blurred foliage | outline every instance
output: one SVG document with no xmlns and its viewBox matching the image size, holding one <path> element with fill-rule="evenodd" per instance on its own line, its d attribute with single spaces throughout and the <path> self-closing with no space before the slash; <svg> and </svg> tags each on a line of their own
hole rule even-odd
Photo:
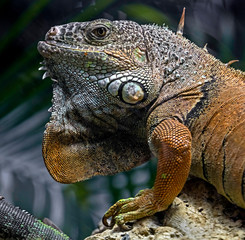
<svg viewBox="0 0 245 240">
<path fill-rule="evenodd" d="M 168 19 L 164 13 L 159 10 L 148 5 L 147 5 L 140 3 L 128 3 L 130 4 L 126 4 L 121 7 L 121 10 L 127 14 L 128 18 L 138 22 L 151 23 L 153 23 L 161 25 L 164 23 L 164 24 L 168 25 L 169 23 Z"/>
<path fill-rule="evenodd" d="M 105 17 L 112 19 L 120 18 L 133 20 L 143 23 L 169 24 L 171 28 L 176 28 L 180 16 L 184 6 L 188 6 L 186 21 L 185 34 L 200 46 L 208 42 L 209 50 L 216 56 L 226 62 L 230 60 L 239 58 L 240 62 L 234 66 L 245 69 L 245 50 L 244 45 L 245 33 L 241 29 L 241 24 L 236 22 L 240 15 L 232 13 L 227 14 L 227 6 L 211 4 L 212 1 L 163 1 L 131 1 L 107 0 L 81 1 L 37 0 L 33 1 L 23 0 L 1 0 L 0 5 L 0 19 L 1 23 L 0 40 L 1 67 L 0 72 L 0 142 L 0 193 L 10 201 L 40 218 L 49 217 L 67 233 L 73 239 L 82 239 L 89 234 L 94 228 L 106 209 L 113 203 L 119 199 L 135 195 L 140 189 L 153 186 L 156 166 L 156 160 L 150 162 L 129 172 L 107 177 L 96 177 L 88 181 L 66 186 L 55 182 L 48 174 L 41 156 L 41 142 L 45 124 L 50 116 L 47 110 L 51 105 L 52 92 L 50 80 L 41 81 L 42 73 L 37 70 L 42 59 L 36 49 L 37 42 L 44 38 L 44 34 L 53 25 L 71 21 L 84 21 L 96 18 Z M 203 19 L 213 21 L 213 26 L 209 24 L 208 30 Z M 228 24 L 221 23 L 223 18 Z M 222 11 L 219 16 L 216 11 Z M 221 20 L 217 21 L 217 14 Z M 205 11 L 206 15 L 202 16 Z"/>
<path fill-rule="evenodd" d="M 0 52 L 13 40 L 18 37 L 18 36 L 23 29 L 41 12 L 44 7 L 46 7 L 50 0 L 35 0 L 37 1 L 33 1 L 27 9 L 21 14 L 19 18 L 16 22 L 6 33 L 0 40 L 1 43 L 0 48 Z"/>
</svg>

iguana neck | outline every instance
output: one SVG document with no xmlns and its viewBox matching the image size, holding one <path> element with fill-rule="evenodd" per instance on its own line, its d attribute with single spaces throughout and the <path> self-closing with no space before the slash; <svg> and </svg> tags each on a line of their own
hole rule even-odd
<svg viewBox="0 0 245 240">
<path fill-rule="evenodd" d="M 210 68 L 219 62 L 213 57 L 210 58 L 210 55 L 205 50 L 198 47 L 187 39 L 180 35 L 176 34 L 170 30 L 166 27 L 161 27 L 150 25 L 144 25 L 143 27 L 149 60 L 152 64 L 155 74 L 159 74 L 162 78 L 162 84 L 164 85 L 170 82 L 176 82 L 176 86 L 180 82 L 186 82 L 186 79 L 190 85 L 193 78 L 196 80 L 194 75 L 198 75 L 199 81 L 207 81 L 207 73 Z"/>
</svg>

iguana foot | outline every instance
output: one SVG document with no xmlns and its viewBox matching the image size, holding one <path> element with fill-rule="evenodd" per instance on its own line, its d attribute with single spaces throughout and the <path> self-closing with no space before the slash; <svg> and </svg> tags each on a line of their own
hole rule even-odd
<svg viewBox="0 0 245 240">
<path fill-rule="evenodd" d="M 108 210 L 103 217 L 102 221 L 104 225 L 108 227 L 112 227 L 116 224 L 121 228 L 125 230 L 127 230 L 130 228 L 125 225 L 125 223 L 145 217 L 150 216 L 159 211 L 164 210 L 167 208 L 162 206 L 155 200 L 154 195 L 153 189 L 147 189 L 140 191 L 134 198 L 122 199 L 117 202 L 112 206 Z M 110 225 L 108 222 L 109 217 L 111 220 Z"/>
</svg>

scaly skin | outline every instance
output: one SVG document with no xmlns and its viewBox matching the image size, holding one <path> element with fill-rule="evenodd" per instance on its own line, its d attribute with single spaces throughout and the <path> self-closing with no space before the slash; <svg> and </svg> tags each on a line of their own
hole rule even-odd
<svg viewBox="0 0 245 240">
<path fill-rule="evenodd" d="M 24 239 L 29 240 L 67 240 L 71 239 L 68 236 L 54 228 L 38 220 L 28 213 L 8 203 L 0 196 L 0 239 L 16 240 L 20 240 Z"/>
<path fill-rule="evenodd" d="M 103 223 L 107 226 L 117 224 L 123 227 L 126 222 L 144 217 L 166 209 L 181 190 L 189 173 L 206 180 L 215 186 L 218 192 L 240 207 L 245 208 L 245 140 L 245 73 L 235 70 L 217 60 L 204 49 L 199 48 L 181 35 L 181 26 L 176 35 L 165 27 L 142 25 L 129 21 L 112 21 L 101 19 L 90 22 L 74 23 L 53 27 L 46 35 L 45 41 L 39 42 L 38 49 L 44 60 L 42 69 L 47 71 L 45 75 L 54 80 L 52 115 L 44 133 L 43 146 L 43 155 L 47 169 L 55 180 L 65 183 L 80 181 L 96 175 L 107 175 L 128 170 L 148 160 L 152 152 L 158 159 L 157 175 L 153 188 L 142 191 L 134 198 L 119 201 L 108 210 L 103 219 Z M 111 225 L 106 221 L 111 217 Z"/>
</svg>

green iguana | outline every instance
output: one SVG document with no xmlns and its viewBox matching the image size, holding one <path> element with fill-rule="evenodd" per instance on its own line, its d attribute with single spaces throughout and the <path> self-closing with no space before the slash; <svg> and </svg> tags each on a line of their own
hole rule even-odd
<svg viewBox="0 0 245 240">
<path fill-rule="evenodd" d="M 109 175 L 128 170 L 149 160 L 152 152 L 158 159 L 157 173 L 154 188 L 141 191 L 136 197 L 117 201 L 104 215 L 103 222 L 106 226 L 117 224 L 123 227 L 126 222 L 138 219 L 166 209 L 182 189 L 189 174 L 202 178 L 216 187 L 217 191 L 239 207 L 245 208 L 245 73 L 229 67 L 230 63 L 224 64 L 208 53 L 206 48 L 200 48 L 182 36 L 183 31 L 184 15 L 182 16 L 177 35 L 167 28 L 154 25 L 140 25 L 131 21 L 113 21 L 102 19 L 86 22 L 75 22 L 53 27 L 47 33 L 44 41 L 39 42 L 38 49 L 44 60 L 42 69 L 46 71 L 44 78 L 50 76 L 53 81 L 53 101 L 51 118 L 47 124 L 43 140 L 43 155 L 47 169 L 55 180 L 64 183 L 71 183 L 87 179 L 96 175 Z M 112 218 L 111 224 L 106 220 Z"/>
<path fill-rule="evenodd" d="M 3 197 L 0 196 L 0 239 L 13 240 L 70 240 L 70 238 L 59 230 L 50 220 L 46 219 L 45 218 L 43 222 L 37 219 L 27 212 L 22 210 L 19 208 L 12 205 L 5 201 Z"/>
</svg>

